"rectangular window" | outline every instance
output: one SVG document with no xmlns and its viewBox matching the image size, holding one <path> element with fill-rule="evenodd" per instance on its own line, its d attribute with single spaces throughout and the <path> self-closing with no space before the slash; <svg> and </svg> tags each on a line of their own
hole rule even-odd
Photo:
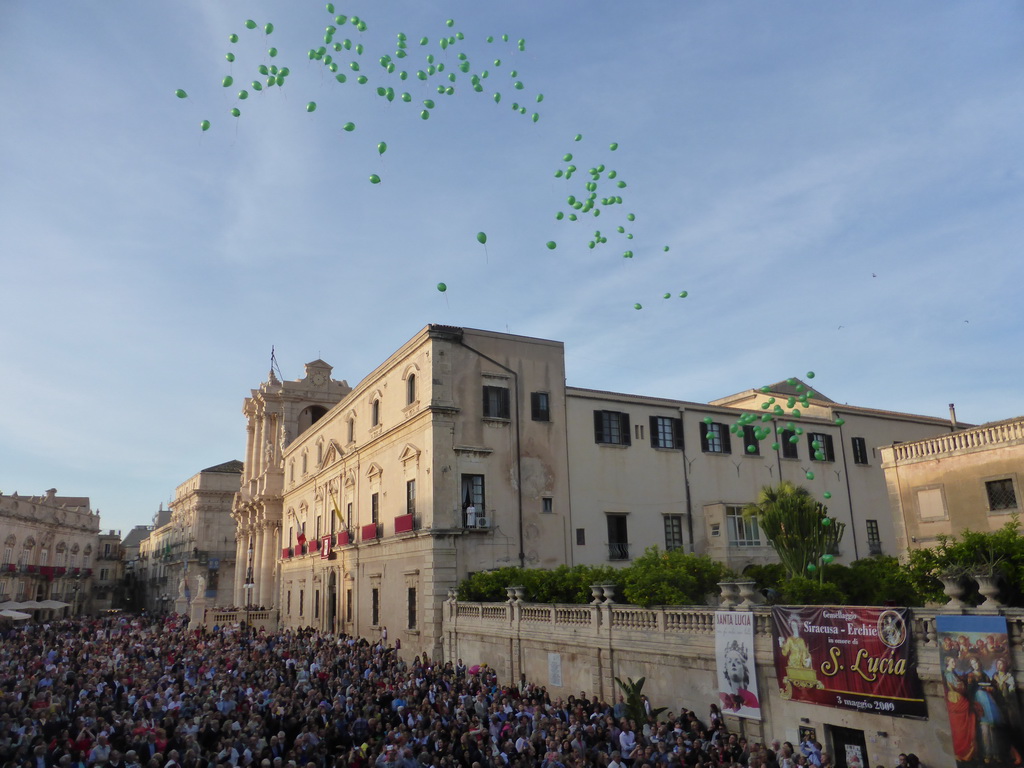
<svg viewBox="0 0 1024 768">
<path fill-rule="evenodd" d="M 867 540 L 869 552 L 870 555 L 882 555 L 882 549 L 878 520 L 866 520 Z"/>
<path fill-rule="evenodd" d="M 371 590 L 371 625 L 376 626 L 379 624 L 380 591 L 378 587 Z"/>
<path fill-rule="evenodd" d="M 650 416 L 650 434 L 652 447 L 668 449 L 683 449 L 682 428 L 682 420 L 677 418 L 658 416 Z"/>
<path fill-rule="evenodd" d="M 510 410 L 509 391 L 506 387 L 488 386 L 483 386 L 483 414 L 484 418 L 497 418 L 506 419 L 510 418 Z"/>
<path fill-rule="evenodd" d="M 409 480 L 406 484 L 407 495 L 406 504 L 406 514 L 415 514 L 416 508 L 416 480 Z"/>
<path fill-rule="evenodd" d="M 379 493 L 371 493 L 371 523 L 379 523 Z"/>
<path fill-rule="evenodd" d="M 99 574 L 99 580 L 104 581 L 108 580 L 109 576 L 109 569 L 105 568 L 101 568 Z"/>
<path fill-rule="evenodd" d="M 346 530 L 352 531 L 353 519 L 353 502 L 348 502 L 346 506 Z"/>
<path fill-rule="evenodd" d="M 4 567 L 8 566 L 12 560 L 13 552 L 12 548 L 8 547 L 4 549 L 3 559 L 2 563 Z"/>
<path fill-rule="evenodd" d="M 353 619 L 353 590 L 350 588 L 346 588 L 346 621 L 351 623 Z"/>
<path fill-rule="evenodd" d="M 985 482 L 989 508 L 990 511 L 1002 511 L 1016 509 L 1017 503 L 1015 491 L 1012 478 L 1007 478 Z"/>
<path fill-rule="evenodd" d="M 549 393 L 545 392 L 533 392 L 531 395 L 531 412 L 532 420 L 537 421 L 550 421 Z"/>
<path fill-rule="evenodd" d="M 39 566 L 47 566 L 49 563 L 49 549 L 42 549 L 40 554 Z"/>
<path fill-rule="evenodd" d="M 286 596 L 286 614 L 290 616 L 291 610 L 291 594 L 292 594 L 290 590 L 288 590 Z"/>
<path fill-rule="evenodd" d="M 756 516 L 745 517 L 743 513 L 743 507 L 737 506 L 726 506 L 726 519 L 730 546 L 742 547 L 751 546 L 761 546 L 761 541 L 759 527 Z"/>
<path fill-rule="evenodd" d="M 298 615 L 303 617 L 304 613 L 304 590 L 300 589 L 299 591 L 298 608 Z"/>
<path fill-rule="evenodd" d="M 748 455 L 755 456 L 760 456 L 760 444 L 755 435 L 755 427 L 752 425 L 743 425 L 744 454 Z"/>
<path fill-rule="evenodd" d="M 644 427 L 640 424 L 635 424 L 634 427 L 634 433 L 635 439 L 640 440 L 644 440 Z"/>
<path fill-rule="evenodd" d="M 314 619 L 319 618 L 320 610 L 320 591 L 318 588 L 314 593 L 314 606 L 313 604 Z"/>
<path fill-rule="evenodd" d="M 631 445 L 629 414 L 612 411 L 594 411 L 595 442 L 599 443 L 621 445 Z"/>
<path fill-rule="evenodd" d="M 851 440 L 852 450 L 854 463 L 858 465 L 866 465 L 869 463 L 865 437 L 853 437 Z"/>
<path fill-rule="evenodd" d="M 585 540 L 586 540 L 584 528 L 576 528 L 576 544 L 579 546 L 585 546 Z"/>
<path fill-rule="evenodd" d="M 464 525 L 468 525 L 467 516 L 471 508 L 473 515 L 484 515 L 486 510 L 485 503 L 485 484 L 483 475 L 463 474 L 461 481 L 461 491 Z"/>
<path fill-rule="evenodd" d="M 553 514 L 553 497 L 542 497 L 542 514 Z"/>
<path fill-rule="evenodd" d="M 608 514 L 607 519 L 609 554 L 609 560 L 629 560 L 629 551 L 627 521 L 627 514 Z"/>
<path fill-rule="evenodd" d="M 408 629 L 416 629 L 417 623 L 417 589 L 414 587 L 408 587 L 407 592 L 408 625 Z"/>
<path fill-rule="evenodd" d="M 706 453 L 712 453 L 731 454 L 731 444 L 729 431 L 725 424 L 719 423 L 709 423 L 701 421 L 700 434 L 702 451 Z"/>
<path fill-rule="evenodd" d="M 782 430 L 781 435 L 781 448 L 782 458 L 791 459 L 798 459 L 798 449 L 799 437 L 793 430 Z"/>
<path fill-rule="evenodd" d="M 665 547 L 666 551 L 670 551 L 682 548 L 683 544 L 682 529 L 682 515 L 664 515 Z"/>
<path fill-rule="evenodd" d="M 808 433 L 808 441 L 809 453 L 813 461 L 835 462 L 835 458 L 833 446 L 832 436 L 824 433 Z"/>
<path fill-rule="evenodd" d="M 111 550 L 111 546 L 109 543 L 105 543 L 104 546 L 104 556 L 105 558 L 109 558 Z"/>
</svg>

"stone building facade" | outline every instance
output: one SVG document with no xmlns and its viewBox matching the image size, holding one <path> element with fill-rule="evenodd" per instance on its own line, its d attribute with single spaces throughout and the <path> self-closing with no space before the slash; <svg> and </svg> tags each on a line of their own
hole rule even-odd
<svg viewBox="0 0 1024 768">
<path fill-rule="evenodd" d="M 0 565 L 0 601 L 38 601 L 53 600 L 70 604 L 67 613 L 90 613 L 94 611 L 92 588 L 96 554 L 99 542 L 100 520 L 98 511 L 92 511 L 88 497 L 60 497 L 55 489 L 50 489 L 41 496 L 0 495 L 0 539 L 3 549 Z"/>
<path fill-rule="evenodd" d="M 953 434 L 890 445 L 880 450 L 896 532 L 897 546 L 902 551 L 935 546 L 939 536 L 956 534 L 964 530 L 991 531 L 1002 527 L 1022 510 L 1022 483 L 1024 479 L 1024 416 L 985 424 Z"/>
</svg>

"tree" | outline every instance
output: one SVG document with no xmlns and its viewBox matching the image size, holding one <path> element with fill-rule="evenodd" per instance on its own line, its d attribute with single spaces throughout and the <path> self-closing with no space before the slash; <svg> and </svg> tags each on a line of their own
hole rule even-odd
<svg viewBox="0 0 1024 768">
<path fill-rule="evenodd" d="M 668 708 L 663 707 L 659 708 L 652 708 L 648 716 L 642 693 L 646 678 L 642 677 L 634 682 L 632 678 L 628 678 L 626 683 L 615 676 L 615 681 L 625 695 L 624 699 L 626 706 L 628 718 L 635 721 L 639 725 L 646 723 L 649 719 L 656 722 L 658 716 Z"/>
<path fill-rule="evenodd" d="M 828 515 L 826 506 L 812 499 L 809 491 L 788 481 L 782 481 L 778 485 L 763 487 L 755 504 L 748 505 L 744 510 L 744 516 L 756 518 L 767 539 L 776 552 L 791 578 L 805 578 L 817 571 L 819 582 L 823 581 L 820 566 L 831 562 L 845 529 L 845 524 Z"/>
</svg>

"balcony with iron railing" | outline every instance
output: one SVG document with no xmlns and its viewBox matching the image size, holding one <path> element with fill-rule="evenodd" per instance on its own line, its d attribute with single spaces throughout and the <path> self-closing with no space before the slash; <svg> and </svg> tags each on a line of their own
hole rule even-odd
<svg viewBox="0 0 1024 768">
<path fill-rule="evenodd" d="M 609 548 L 609 560 L 620 561 L 629 560 L 629 542 L 609 542 L 608 546 Z"/>
</svg>

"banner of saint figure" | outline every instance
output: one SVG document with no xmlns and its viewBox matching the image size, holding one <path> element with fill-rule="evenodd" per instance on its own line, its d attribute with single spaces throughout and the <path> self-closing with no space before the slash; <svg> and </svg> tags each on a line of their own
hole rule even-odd
<svg viewBox="0 0 1024 768">
<path fill-rule="evenodd" d="M 971 616 L 952 615 L 936 617 L 942 671 L 956 768 L 970 768 L 983 765 L 1018 766 L 1024 764 L 1024 736 L 1021 732 L 1021 715 L 1016 683 L 1012 666 L 1006 620 L 1001 616 Z"/>
</svg>

